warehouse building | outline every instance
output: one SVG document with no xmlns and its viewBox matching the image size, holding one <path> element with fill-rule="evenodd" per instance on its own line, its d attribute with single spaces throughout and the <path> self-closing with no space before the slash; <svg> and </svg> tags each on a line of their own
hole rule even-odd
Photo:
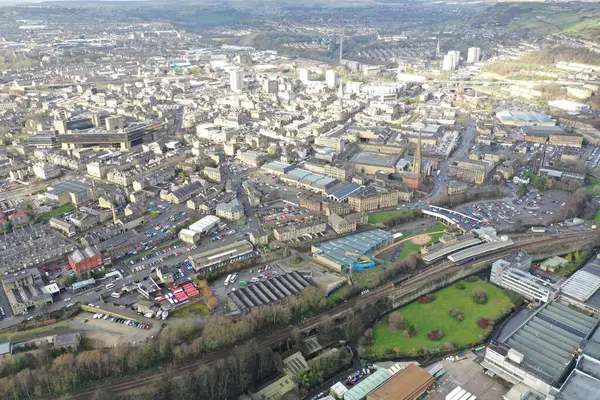
<svg viewBox="0 0 600 400">
<path fill-rule="evenodd" d="M 290 273 L 274 276 L 269 279 L 250 284 L 241 287 L 229 293 L 229 298 L 237 308 L 241 311 L 249 310 L 255 307 L 278 303 L 289 296 L 296 295 L 312 284 L 309 280 L 296 271 Z"/>
<path fill-rule="evenodd" d="M 525 126 L 529 125 L 546 126 L 552 126 L 556 125 L 556 121 L 552 119 L 547 115 L 543 113 L 524 111 L 508 110 L 504 110 L 496 113 L 496 118 L 501 124 L 509 126 Z"/>
<path fill-rule="evenodd" d="M 204 217 L 198 221 L 192 224 L 187 228 L 190 230 L 196 232 L 200 234 L 206 234 L 212 229 L 220 223 L 220 220 L 217 216 L 209 215 Z"/>
<path fill-rule="evenodd" d="M 481 365 L 506 381 L 515 384 L 515 390 L 520 390 L 523 386 L 544 396 L 556 389 L 569 373 L 575 362 L 575 357 L 580 349 L 598 325 L 598 317 L 588 315 L 559 301 L 551 301 L 534 314 L 514 332 L 501 341 L 494 341 L 487 347 L 485 357 Z"/>
<path fill-rule="evenodd" d="M 368 395 L 366 400 L 417 400 L 431 387 L 434 382 L 433 376 L 423 369 L 413 364 L 411 364 L 400 372 L 396 374 Z"/>
<path fill-rule="evenodd" d="M 246 260 L 257 255 L 252 244 L 246 240 L 243 240 L 231 243 L 215 248 L 190 255 L 188 258 L 192 266 L 198 272 L 207 269 L 210 271 L 214 269 L 223 267 L 233 262 Z"/>
<path fill-rule="evenodd" d="M 600 260 L 595 256 L 584 265 L 580 270 L 576 272 L 568 279 L 564 282 L 560 290 L 560 299 L 572 305 L 593 313 L 600 316 Z"/>
<path fill-rule="evenodd" d="M 318 263 L 339 272 L 347 272 L 354 267 L 360 256 L 380 249 L 392 243 L 393 243 L 393 236 L 380 229 L 373 229 L 373 230 L 362 232 L 313 245 L 311 249 L 313 260 Z"/>
<path fill-rule="evenodd" d="M 325 194 L 326 194 L 328 189 L 334 186 L 339 182 L 336 179 L 313 173 L 303 169 L 294 169 L 283 174 L 280 178 L 287 183 L 295 185 L 299 187 Z"/>
</svg>

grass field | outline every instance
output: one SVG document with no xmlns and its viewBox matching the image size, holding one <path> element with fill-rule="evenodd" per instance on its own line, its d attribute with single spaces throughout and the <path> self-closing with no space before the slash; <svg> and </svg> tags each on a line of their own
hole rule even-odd
<svg viewBox="0 0 600 400">
<path fill-rule="evenodd" d="M 465 290 L 458 289 L 455 284 L 435 293 L 435 300 L 427 304 L 411 303 L 394 312 L 401 312 L 408 324 L 413 325 L 416 331 L 415 337 L 407 338 L 400 332 L 393 332 L 388 329 L 385 319 L 375 324 L 373 328 L 374 342 L 372 346 L 373 353 L 380 354 L 389 349 L 398 349 L 398 354 L 403 355 L 413 354 L 424 348 L 433 349 L 440 348 L 445 342 L 449 342 L 456 346 L 464 346 L 482 341 L 489 332 L 479 327 L 476 322 L 483 316 L 491 320 L 496 320 L 509 313 L 512 307 L 511 299 L 503 290 L 483 281 L 479 280 L 475 282 L 460 281 L 465 286 Z M 474 287 L 480 287 L 486 292 L 488 299 L 487 304 L 478 304 L 473 301 L 471 293 Z M 429 340 L 427 333 L 433 329 L 440 329 L 445 333 L 440 341 Z M 447 313 L 453 309 L 459 310 L 464 316 L 462 323 Z"/>
<path fill-rule="evenodd" d="M 42 222 L 50 220 L 50 219 L 74 210 L 75 206 L 71 203 L 67 203 L 48 212 L 41 214 L 36 217 L 35 222 Z"/>
<path fill-rule="evenodd" d="M 197 302 L 181 308 L 171 313 L 171 316 L 177 317 L 181 317 L 189 315 L 209 315 L 210 311 L 205 304 L 201 302 Z"/>
<path fill-rule="evenodd" d="M 422 233 L 417 233 L 414 235 L 427 234 L 432 238 L 426 245 L 430 245 L 438 242 L 440 237 L 442 236 L 445 229 L 445 224 L 439 223 Z M 407 257 L 410 253 L 415 252 L 419 252 L 422 246 L 418 244 L 414 243 L 410 240 L 408 240 L 402 244 L 402 250 L 396 258 L 401 259 Z M 438 233 L 432 233 L 436 231 Z"/>
<path fill-rule="evenodd" d="M 600 222 L 600 207 L 599 207 L 593 219 L 594 221 L 599 222 Z"/>
<path fill-rule="evenodd" d="M 48 336 L 71 332 L 74 330 L 69 327 L 69 321 L 61 321 L 54 324 L 30 329 L 16 332 L 4 331 L 0 334 L 0 342 L 5 342 L 10 340 L 14 343 L 16 343 L 40 337 Z"/>
<path fill-rule="evenodd" d="M 410 215 L 414 212 L 411 210 L 394 210 L 390 211 L 387 211 L 372 213 L 368 215 L 368 223 L 372 224 L 376 224 L 383 223 L 392 218 L 393 218 L 405 215 Z"/>
</svg>

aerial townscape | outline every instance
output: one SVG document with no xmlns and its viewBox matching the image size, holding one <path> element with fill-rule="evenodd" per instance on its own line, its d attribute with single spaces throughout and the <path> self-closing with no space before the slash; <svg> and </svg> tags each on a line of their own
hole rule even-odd
<svg viewBox="0 0 600 400">
<path fill-rule="evenodd" d="M 0 400 L 64 399 L 75 400 L 600 400 L 600 3 L 596 1 L 388 0 L 260 0 L 16 1 L 0 0 Z"/>
</svg>

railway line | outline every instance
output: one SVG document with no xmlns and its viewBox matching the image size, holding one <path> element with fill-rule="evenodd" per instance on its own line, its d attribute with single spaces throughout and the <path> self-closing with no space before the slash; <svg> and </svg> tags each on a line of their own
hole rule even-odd
<svg viewBox="0 0 600 400">
<path fill-rule="evenodd" d="M 418 287 L 432 278 L 459 268 L 463 268 L 467 265 L 479 265 L 488 264 L 502 256 L 523 248 L 533 250 L 552 245 L 577 240 L 583 245 L 598 237 L 599 233 L 593 232 L 575 232 L 552 235 L 535 235 L 529 234 L 510 235 L 515 244 L 507 248 L 500 249 L 467 264 L 461 265 L 446 260 L 431 264 L 428 268 L 415 275 L 396 287 L 392 284 L 388 284 L 363 295 L 352 299 L 328 311 L 294 326 L 283 328 L 253 340 L 259 345 L 269 345 L 285 340 L 290 337 L 294 329 L 305 331 L 318 326 L 324 318 L 335 319 L 341 317 L 346 314 L 360 302 L 371 302 L 386 297 L 394 295 L 394 293 L 413 289 Z M 171 375 L 177 375 L 198 367 L 202 365 L 206 365 L 227 357 L 232 349 L 228 348 L 214 353 L 208 354 L 199 359 L 172 367 L 164 371 L 147 375 L 140 375 L 88 389 L 72 394 L 69 398 L 79 400 L 86 400 L 97 391 L 103 391 L 115 394 L 130 392 L 137 389 L 149 388 L 153 382 L 163 379 Z"/>
</svg>

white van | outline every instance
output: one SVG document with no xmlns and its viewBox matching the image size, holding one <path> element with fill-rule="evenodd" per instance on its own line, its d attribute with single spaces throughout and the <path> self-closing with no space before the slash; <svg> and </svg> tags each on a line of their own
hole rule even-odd
<svg viewBox="0 0 600 400">
<path fill-rule="evenodd" d="M 112 283 L 107 284 L 105 287 L 107 290 L 110 290 L 114 288 L 116 286 Z"/>
</svg>

